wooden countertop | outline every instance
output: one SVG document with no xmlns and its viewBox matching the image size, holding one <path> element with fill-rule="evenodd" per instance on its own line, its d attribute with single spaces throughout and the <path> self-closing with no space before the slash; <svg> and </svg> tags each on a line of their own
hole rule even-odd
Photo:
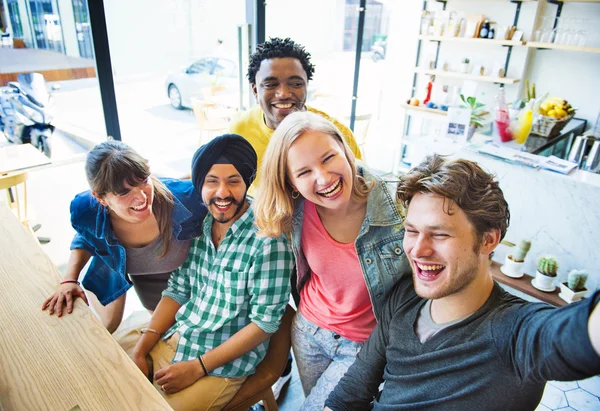
<svg viewBox="0 0 600 411">
<path fill-rule="evenodd" d="M 84 303 L 78 298 L 73 314 L 60 318 L 41 311 L 42 302 L 53 292 L 60 279 L 59 272 L 34 239 L 25 230 L 5 204 L 0 204 L 0 330 L 0 410 L 53 410 L 68 411 L 77 406 L 84 411 L 109 410 L 172 410 L 168 404 L 143 375 Z"/>
<path fill-rule="evenodd" d="M 531 283 L 533 277 L 527 274 L 520 278 L 512 278 L 505 275 L 499 270 L 501 265 L 493 260 L 490 269 L 494 280 L 531 296 L 539 300 L 558 307 L 566 305 L 568 304 L 558 296 L 559 292 L 559 287 L 557 287 L 555 291 L 550 293 L 541 291 L 535 288 Z"/>
</svg>

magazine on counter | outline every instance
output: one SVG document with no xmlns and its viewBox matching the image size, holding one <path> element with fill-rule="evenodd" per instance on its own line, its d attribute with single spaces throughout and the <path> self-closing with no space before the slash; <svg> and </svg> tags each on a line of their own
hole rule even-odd
<svg viewBox="0 0 600 411">
<path fill-rule="evenodd" d="M 561 159 L 555 156 L 545 157 L 525 152 L 499 146 L 495 144 L 487 144 L 479 147 L 474 147 L 474 151 L 483 154 L 491 156 L 510 162 L 524 165 L 535 168 L 545 169 L 564 174 L 568 174 L 577 167 L 577 164 Z"/>
</svg>

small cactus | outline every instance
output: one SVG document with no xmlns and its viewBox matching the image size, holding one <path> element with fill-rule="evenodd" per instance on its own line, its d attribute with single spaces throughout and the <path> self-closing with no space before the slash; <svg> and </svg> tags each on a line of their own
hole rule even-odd
<svg viewBox="0 0 600 411">
<path fill-rule="evenodd" d="M 572 270 L 568 275 L 568 287 L 573 291 L 577 292 L 585 290 L 585 285 L 588 278 L 588 273 L 584 270 Z"/>
<path fill-rule="evenodd" d="M 558 268 L 558 264 L 556 258 L 553 256 L 547 255 L 545 256 L 541 256 L 537 261 L 537 269 L 540 273 L 549 277 L 556 277 Z"/>
<path fill-rule="evenodd" d="M 518 262 L 523 262 L 531 246 L 531 241 L 525 240 L 521 240 L 516 250 L 516 251 L 513 255 L 513 261 Z"/>
</svg>

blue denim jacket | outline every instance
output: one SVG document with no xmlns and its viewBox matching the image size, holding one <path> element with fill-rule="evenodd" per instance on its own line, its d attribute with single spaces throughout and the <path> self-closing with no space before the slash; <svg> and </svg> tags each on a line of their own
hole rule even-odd
<svg viewBox="0 0 600 411">
<path fill-rule="evenodd" d="M 369 182 L 375 181 L 375 184 L 368 197 L 366 215 L 354 244 L 373 307 L 373 311 L 378 322 L 385 300 L 395 284 L 404 275 L 411 275 L 411 269 L 403 249 L 404 228 L 403 219 L 400 211 L 389 192 L 384 181 L 372 174 L 366 169 L 358 166 L 358 172 Z M 304 204 L 304 200 L 300 199 L 296 203 L 292 223 L 292 247 L 296 261 L 297 277 L 297 286 L 298 294 L 310 277 L 310 268 L 301 247 L 301 238 Z"/>
<path fill-rule="evenodd" d="M 121 296 L 132 286 L 127 277 L 126 270 L 126 255 L 125 248 L 114 235 L 107 209 L 98 202 L 89 190 L 77 195 L 72 201 L 70 207 L 72 226 L 77 232 L 71 244 L 71 249 L 85 249 L 93 255 L 91 262 L 82 282 L 84 287 L 95 294 L 103 305 L 107 305 Z M 191 239 L 200 235 L 202 227 L 202 221 L 207 211 L 202 202 L 200 194 L 195 190 L 191 182 L 172 179 L 160 179 L 174 196 L 174 205 L 171 216 L 172 220 L 173 236 L 181 240 Z"/>
</svg>

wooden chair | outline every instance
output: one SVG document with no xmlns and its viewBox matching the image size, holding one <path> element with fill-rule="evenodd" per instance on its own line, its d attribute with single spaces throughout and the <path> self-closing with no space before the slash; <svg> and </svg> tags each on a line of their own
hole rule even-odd
<svg viewBox="0 0 600 411">
<path fill-rule="evenodd" d="M 213 102 L 198 99 L 191 97 L 192 108 L 200 129 L 199 146 L 209 141 L 220 133 L 224 133 L 229 129 L 230 114 L 227 110 L 218 108 L 217 104 Z"/>
<path fill-rule="evenodd" d="M 366 165 L 366 156 L 365 149 L 368 133 L 368 131 L 372 115 L 370 112 L 369 114 L 355 115 L 354 131 L 353 133 L 358 146 L 359 146 L 362 156 L 362 160 Z M 350 120 L 349 116 L 345 118 L 345 119 L 349 125 Z"/>
<path fill-rule="evenodd" d="M 278 331 L 272 335 L 267 352 L 265 357 L 258 366 L 255 373 L 246 380 L 231 401 L 225 406 L 224 411 L 235 411 L 246 410 L 255 404 L 262 400 L 266 411 L 277 411 L 278 407 L 271 389 L 271 386 L 276 382 L 283 372 L 286 366 L 291 346 L 291 329 L 292 323 L 295 313 L 294 309 L 288 305 L 284 314 L 281 325 Z"/>
<path fill-rule="evenodd" d="M 28 171 L 18 173 L 5 175 L 0 175 L 0 190 L 5 191 L 6 197 L 6 201 L 9 207 L 16 215 L 18 219 L 33 236 L 33 230 L 30 225 L 28 217 L 27 196 L 27 189 L 26 184 L 28 177 Z"/>
</svg>

